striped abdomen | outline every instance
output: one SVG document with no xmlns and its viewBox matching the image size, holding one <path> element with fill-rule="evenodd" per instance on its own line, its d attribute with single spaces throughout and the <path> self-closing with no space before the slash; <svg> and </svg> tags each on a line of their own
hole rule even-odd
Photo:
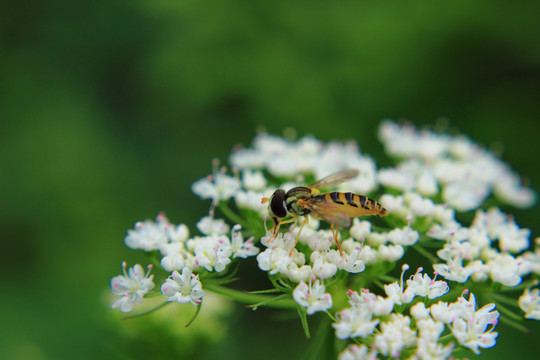
<svg viewBox="0 0 540 360">
<path fill-rule="evenodd" d="M 383 216 L 387 215 L 387 210 L 379 203 L 365 196 L 354 194 L 349 192 L 345 193 L 341 192 L 333 192 L 316 196 L 322 200 L 340 205 L 341 205 L 340 211 L 347 213 L 350 217 L 354 217 L 368 215 L 376 215 Z"/>
</svg>

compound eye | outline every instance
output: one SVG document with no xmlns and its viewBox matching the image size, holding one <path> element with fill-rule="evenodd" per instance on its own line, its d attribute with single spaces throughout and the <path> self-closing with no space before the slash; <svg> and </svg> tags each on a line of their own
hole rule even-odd
<svg viewBox="0 0 540 360">
<path fill-rule="evenodd" d="M 285 201 L 285 193 L 283 190 L 279 189 L 277 190 L 276 190 L 272 196 L 270 204 L 270 208 L 273 214 L 276 216 L 281 218 L 286 216 L 287 214 L 287 209 Z"/>
</svg>

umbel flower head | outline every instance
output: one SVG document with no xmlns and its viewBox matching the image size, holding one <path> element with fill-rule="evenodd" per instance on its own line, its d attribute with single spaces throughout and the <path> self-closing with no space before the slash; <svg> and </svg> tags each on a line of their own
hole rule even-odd
<svg viewBox="0 0 540 360">
<path fill-rule="evenodd" d="M 498 157 L 465 136 L 453 136 L 387 120 L 381 123 L 378 133 L 386 153 L 395 163 L 379 170 L 374 159 L 353 142 L 323 142 L 310 135 L 295 140 L 260 132 L 249 147 L 238 147 L 229 157 L 231 170 L 214 160 L 212 174 L 194 182 L 190 189 L 204 201 L 210 200 L 210 211 L 201 216 L 194 233 L 184 224 L 172 224 L 163 213 L 152 220 L 137 222 L 124 239 L 127 248 L 147 252 L 156 263 L 154 272 L 162 285 L 154 289 L 153 277 L 138 265 L 111 280 L 112 293 L 120 298 L 112 306 L 128 313 L 140 305 L 147 294 L 157 291 L 164 303 L 190 304 L 199 308 L 208 292 L 212 292 L 255 308 L 267 306 L 298 314 L 306 336 L 310 337 L 309 316 L 328 317 L 337 340 L 324 342 L 335 345 L 336 359 L 406 358 L 411 359 L 447 359 L 464 348 L 475 354 L 496 344 L 498 323 L 517 316 L 507 304 L 523 309 L 522 317 L 540 320 L 540 303 L 536 285 L 540 271 L 540 245 L 531 246 L 531 230 L 520 227 L 519 220 L 501 210 L 497 203 L 526 209 L 536 202 L 536 192 L 522 185 L 520 176 Z M 242 276 L 245 262 L 250 261 L 260 269 L 261 287 L 243 292 L 226 285 Z M 477 304 L 477 298 L 493 302 Z M 407 271 L 414 262 L 414 273 Z M 270 290 L 261 286 L 272 283 Z"/>
</svg>

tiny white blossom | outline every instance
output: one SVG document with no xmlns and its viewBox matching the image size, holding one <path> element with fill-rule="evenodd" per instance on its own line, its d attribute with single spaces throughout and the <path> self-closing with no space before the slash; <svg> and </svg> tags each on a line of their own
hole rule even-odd
<svg viewBox="0 0 540 360">
<path fill-rule="evenodd" d="M 192 184 L 192 191 L 197 195 L 203 199 L 211 199 L 216 202 L 229 199 L 235 195 L 237 191 L 241 188 L 241 181 L 235 177 L 221 173 L 217 173 L 198 180 Z"/>
<path fill-rule="evenodd" d="M 378 252 L 381 259 L 384 260 L 391 262 L 394 262 L 402 258 L 404 254 L 404 248 L 400 245 L 382 245 L 378 247 Z"/>
<path fill-rule="evenodd" d="M 141 265 L 137 264 L 130 268 L 126 274 L 126 269 L 127 265 L 124 261 L 122 264 L 123 274 L 115 277 L 111 279 L 111 290 L 113 294 L 121 298 L 113 303 L 112 308 L 119 308 L 121 312 L 130 312 L 136 303 L 142 303 L 144 295 L 148 293 L 154 286 L 153 280 L 153 275 L 149 274 L 151 266 L 148 267 L 148 272 L 145 273 Z"/>
<path fill-rule="evenodd" d="M 418 321 L 419 320 L 425 319 L 429 318 L 429 308 L 428 310 L 423 302 L 418 302 L 410 308 L 410 313 L 413 318 Z"/>
<path fill-rule="evenodd" d="M 147 220 L 143 222 L 136 222 L 134 230 L 128 230 L 128 233 L 124 240 L 126 246 L 132 249 L 141 249 L 146 251 L 150 251 L 159 249 L 161 245 L 167 243 L 167 235 L 165 231 L 164 220 L 159 218 L 162 215 L 158 215 L 157 222 Z"/>
<path fill-rule="evenodd" d="M 194 258 L 192 254 L 186 251 L 184 243 L 170 243 L 162 246 L 160 250 L 163 256 L 160 262 L 161 266 L 167 271 L 171 272 L 174 270 L 180 270 L 186 266 L 191 268 L 194 264 Z"/>
<path fill-rule="evenodd" d="M 434 264 L 433 267 L 436 272 L 448 280 L 455 281 L 461 283 L 466 282 L 468 278 L 472 275 L 474 268 L 468 266 L 464 267 L 461 257 L 456 257 L 449 260 L 444 264 Z"/>
<path fill-rule="evenodd" d="M 227 225 L 223 219 L 214 219 L 213 216 L 203 216 L 196 225 L 200 232 L 206 235 L 223 235 L 229 232 L 229 225 Z"/>
<path fill-rule="evenodd" d="M 335 315 L 337 322 L 332 324 L 336 331 L 336 336 L 340 339 L 359 337 L 366 337 L 372 334 L 380 320 L 376 319 L 372 321 L 373 315 L 368 309 L 364 308 L 353 307 L 351 308 L 346 308 Z"/>
<path fill-rule="evenodd" d="M 341 360 L 373 360 L 377 359 L 377 354 L 375 350 L 371 350 L 365 345 L 362 344 L 358 345 L 350 345 L 344 350 L 340 353 L 338 359 Z"/>
<path fill-rule="evenodd" d="M 495 304 L 488 304 L 475 312 L 475 300 L 472 294 L 467 305 L 472 305 L 456 319 L 451 323 L 451 329 L 453 334 L 460 344 L 471 349 L 477 356 L 480 352 L 478 348 L 488 348 L 494 346 L 498 333 L 493 331 L 498 321 L 499 311 L 491 311 L 495 308 Z"/>
<path fill-rule="evenodd" d="M 383 298 L 382 296 L 373 294 L 367 289 L 362 289 L 360 295 L 358 292 L 350 290 L 348 291 L 349 303 L 354 307 L 363 307 L 369 310 L 373 315 L 378 316 L 388 316 L 392 311 L 394 306 L 394 302 L 389 298 Z"/>
<path fill-rule="evenodd" d="M 532 290 L 526 289 L 519 299 L 519 305 L 521 309 L 525 312 L 525 318 L 530 319 L 540 320 L 540 289 L 536 288 Z"/>
<path fill-rule="evenodd" d="M 332 262 L 337 264 L 338 269 L 344 270 L 350 273 L 359 273 L 365 270 L 365 264 L 361 257 L 361 251 L 362 249 L 359 245 L 358 247 L 351 249 L 345 251 L 342 256 L 336 251 L 330 251 L 328 256 L 335 258 Z"/>
<path fill-rule="evenodd" d="M 266 179 L 261 171 L 253 171 L 246 169 L 242 173 L 242 182 L 245 189 L 250 190 L 261 190 L 265 188 L 267 183 Z"/>
<path fill-rule="evenodd" d="M 406 246 L 410 246 L 415 244 L 419 238 L 419 233 L 408 226 L 401 229 L 398 228 L 394 229 L 387 234 L 387 239 L 394 244 Z"/>
<path fill-rule="evenodd" d="M 267 271 L 272 275 L 277 273 L 288 274 L 290 265 L 294 263 L 299 267 L 305 265 L 305 255 L 293 248 L 292 256 L 289 256 L 289 247 L 285 248 L 285 243 L 293 244 L 294 240 L 289 232 L 284 235 L 281 233 L 274 238 L 271 243 L 267 241 L 272 238 L 270 235 L 261 239 L 261 244 L 269 247 L 266 250 L 258 254 L 256 258 L 260 269 Z"/>
<path fill-rule="evenodd" d="M 435 212 L 435 203 L 431 199 L 423 197 L 416 193 L 412 192 L 404 193 L 404 199 L 406 204 L 407 204 L 411 211 L 415 216 L 422 217 L 432 216 Z"/>
<path fill-rule="evenodd" d="M 519 260 L 515 258 L 509 254 L 505 253 L 506 254 L 498 254 L 487 262 L 487 264 L 491 278 L 495 281 L 511 287 L 519 285 L 521 282 L 521 278 L 519 274 Z"/>
<path fill-rule="evenodd" d="M 381 323 L 380 327 L 381 329 L 380 333 L 375 335 L 374 340 L 375 349 L 380 353 L 386 356 L 390 356 L 398 358 L 403 350 L 414 343 L 416 339 L 415 333 L 410 327 L 410 318 L 401 314 L 391 313 L 389 321 Z"/>
<path fill-rule="evenodd" d="M 334 276 L 338 269 L 337 264 L 333 262 L 324 254 L 318 251 L 314 251 L 311 255 L 312 271 L 315 276 L 321 279 L 326 279 Z"/>
<path fill-rule="evenodd" d="M 404 288 L 403 280 L 405 272 L 410 268 L 407 264 L 402 265 L 402 270 L 400 280 L 389 284 L 384 285 L 385 292 L 390 299 L 396 304 L 400 305 L 404 303 L 410 303 L 413 299 L 414 295 L 411 291 L 405 293 Z"/>
<path fill-rule="evenodd" d="M 417 345 L 416 352 L 411 359 L 413 360 L 418 359 L 441 360 L 450 359 L 454 348 L 454 344 L 450 343 L 444 346 L 436 341 L 433 341 L 429 339 L 420 337 L 417 341 Z"/>
<path fill-rule="evenodd" d="M 505 172 L 494 185 L 494 189 L 495 195 L 503 201 L 519 208 L 527 208 L 533 205 L 536 201 L 536 194 L 532 189 L 523 187 L 520 183 L 519 177 L 515 174 L 510 172 Z"/>
<path fill-rule="evenodd" d="M 194 275 L 188 267 L 183 267 L 181 275 L 176 271 L 173 271 L 170 277 L 166 279 L 165 283 L 161 286 L 161 290 L 166 300 L 170 302 L 174 301 L 180 303 L 185 303 L 189 302 L 195 305 L 201 302 L 201 300 L 204 294 L 201 283 L 199 280 L 198 276 Z"/>
<path fill-rule="evenodd" d="M 324 311 L 332 307 L 332 298 L 330 294 L 325 292 L 325 286 L 318 280 L 314 280 L 314 276 L 312 279 L 314 282 L 313 284 L 311 280 L 308 285 L 304 282 L 300 282 L 293 291 L 293 299 L 299 304 L 307 308 L 307 314 L 310 315 L 318 311 Z"/>
<path fill-rule="evenodd" d="M 233 227 L 231 235 L 231 249 L 233 258 L 246 258 L 258 254 L 260 250 L 255 246 L 253 244 L 253 237 L 251 237 L 245 241 L 241 232 L 241 226 L 237 224 Z"/>
<path fill-rule="evenodd" d="M 363 220 L 362 221 L 357 218 L 353 218 L 352 226 L 349 231 L 350 231 L 350 235 L 357 240 L 361 240 L 367 237 L 371 232 L 371 222 Z"/>
<path fill-rule="evenodd" d="M 128 233 L 124 240 L 126 245 L 127 246 L 132 249 L 141 249 L 147 251 L 160 250 L 164 246 L 171 243 L 184 243 L 189 236 L 189 229 L 185 224 L 174 225 L 169 222 L 164 213 L 160 213 L 156 218 L 156 222 L 148 220 L 136 223 L 134 230 L 128 230 Z"/>
<path fill-rule="evenodd" d="M 235 202 L 238 207 L 253 210 L 263 216 L 267 214 L 267 206 L 262 204 L 261 203 L 261 198 L 263 198 L 265 194 L 263 192 L 250 190 L 246 191 L 239 190 L 241 191 L 236 192 L 235 197 Z"/>
<path fill-rule="evenodd" d="M 224 270 L 227 265 L 231 262 L 231 244 L 229 238 L 224 235 L 210 235 L 212 236 L 196 237 L 188 240 L 187 243 L 188 248 L 193 252 L 195 258 L 194 263 L 199 267 L 204 268 L 209 271 L 213 271 L 220 272 Z"/>
<path fill-rule="evenodd" d="M 376 264 L 378 261 L 378 255 L 377 250 L 372 247 L 368 245 L 364 245 L 361 249 L 359 253 L 359 260 L 363 261 L 366 264 Z"/>
<path fill-rule="evenodd" d="M 433 280 L 426 274 L 421 275 L 422 268 L 418 268 L 417 272 L 415 274 L 411 279 L 407 280 L 407 287 L 406 292 L 410 292 L 412 297 L 417 296 L 428 297 L 429 299 L 433 299 L 439 297 L 443 295 L 449 291 L 449 287 L 445 281 L 436 281 L 434 278 Z"/>
</svg>

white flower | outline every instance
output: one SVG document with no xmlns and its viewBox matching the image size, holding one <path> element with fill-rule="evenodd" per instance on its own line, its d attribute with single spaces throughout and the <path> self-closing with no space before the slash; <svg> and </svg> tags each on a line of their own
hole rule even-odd
<svg viewBox="0 0 540 360">
<path fill-rule="evenodd" d="M 115 277 L 111 279 L 111 289 L 113 294 L 120 297 L 117 301 L 113 303 L 112 308 L 119 308 L 121 312 L 130 312 L 133 308 L 135 303 L 142 303 L 144 295 L 148 293 L 154 286 L 153 280 L 153 275 L 148 274 L 153 266 L 148 266 L 148 270 L 145 274 L 141 265 L 137 264 L 130 268 L 126 275 L 126 269 L 127 265 L 124 261 L 122 264 L 123 274 Z"/>
<path fill-rule="evenodd" d="M 532 290 L 526 289 L 519 299 L 519 305 L 521 309 L 525 312 L 525 318 L 530 319 L 540 320 L 540 289 L 536 288 Z"/>
<path fill-rule="evenodd" d="M 495 195 L 503 201 L 519 208 L 527 208 L 532 206 L 536 201 L 536 194 L 532 189 L 523 187 L 521 186 L 519 177 L 515 174 L 511 172 L 505 172 L 494 185 L 494 189 Z"/>
<path fill-rule="evenodd" d="M 229 225 L 227 225 L 223 219 L 214 219 L 213 216 L 203 216 L 196 225 L 200 232 L 206 235 L 223 235 L 229 232 Z"/>
<path fill-rule="evenodd" d="M 419 338 L 426 339 L 435 342 L 438 340 L 445 327 L 443 323 L 435 321 L 429 317 L 419 319 L 416 323 L 419 333 Z"/>
<path fill-rule="evenodd" d="M 433 318 L 438 321 L 448 324 L 455 320 L 457 316 L 457 309 L 453 307 L 448 302 L 439 301 L 438 303 L 431 305 L 430 309 L 430 313 Z"/>
<path fill-rule="evenodd" d="M 223 235 L 210 235 L 212 236 L 196 237 L 187 241 L 188 248 L 193 252 L 195 258 L 194 262 L 199 267 L 205 268 L 206 270 L 220 272 L 224 270 L 227 265 L 231 262 L 231 243 L 227 236 Z"/>
<path fill-rule="evenodd" d="M 413 245 L 418 241 L 419 237 L 419 233 L 408 226 L 401 229 L 398 228 L 394 229 L 387 234 L 387 239 L 391 242 L 398 245 L 408 246 Z"/>
<path fill-rule="evenodd" d="M 258 254 L 260 250 L 255 246 L 253 244 L 253 237 L 251 237 L 245 241 L 241 232 L 241 226 L 237 224 L 233 227 L 231 235 L 231 244 L 232 258 L 246 258 Z"/>
<path fill-rule="evenodd" d="M 453 352 L 454 344 L 450 343 L 444 346 L 436 341 L 431 341 L 430 339 L 422 338 L 417 339 L 417 345 L 416 352 L 411 359 L 419 359 L 440 360 L 444 360 L 450 358 Z"/>
<path fill-rule="evenodd" d="M 211 199 L 216 202 L 229 199 L 234 196 L 241 187 L 240 179 L 221 173 L 217 173 L 198 180 L 192 184 L 192 191 L 197 195 L 203 199 Z"/>
<path fill-rule="evenodd" d="M 421 274 L 422 268 L 418 268 L 417 272 L 415 274 L 411 279 L 407 280 L 407 287 L 406 292 L 411 293 L 411 296 L 417 296 L 428 297 L 429 299 L 433 299 L 441 296 L 448 292 L 449 288 L 446 282 L 442 281 L 435 281 L 435 279 L 432 280 L 427 274 Z"/>
<path fill-rule="evenodd" d="M 340 353 L 338 359 L 341 360 L 373 360 L 377 359 L 377 355 L 376 351 L 372 350 L 370 351 L 366 345 L 361 344 L 359 345 L 350 345 L 344 350 Z"/>
<path fill-rule="evenodd" d="M 410 313 L 412 317 L 416 320 L 428 319 L 430 315 L 429 314 L 429 309 L 426 309 L 425 304 L 422 302 L 418 302 L 410 308 Z"/>
<path fill-rule="evenodd" d="M 487 264 L 491 278 L 495 281 L 511 287 L 516 286 L 521 283 L 521 278 L 519 274 L 519 261 L 511 255 L 506 253 L 507 254 L 499 254 L 492 258 L 493 259 L 488 260 Z"/>
<path fill-rule="evenodd" d="M 296 263 L 292 262 L 287 265 L 286 271 L 285 269 L 285 274 L 291 281 L 296 282 L 307 282 L 313 277 L 312 268 L 307 265 L 298 266 Z"/>
<path fill-rule="evenodd" d="M 136 222 L 134 230 L 128 230 L 128 234 L 124 239 L 126 246 L 132 249 L 141 249 L 147 251 L 160 250 L 164 246 L 171 243 L 184 243 L 189 236 L 189 230 L 187 226 L 183 224 L 178 225 L 174 225 L 169 222 L 164 213 L 159 213 L 155 222 L 148 220 L 141 222 Z"/>
<path fill-rule="evenodd" d="M 394 302 L 389 298 L 383 298 L 382 296 L 373 294 L 367 289 L 362 289 L 360 295 L 358 292 L 350 290 L 348 292 L 349 302 L 353 307 L 362 308 L 362 307 L 370 311 L 373 315 L 378 316 L 388 316 L 392 311 L 394 306 Z"/>
<path fill-rule="evenodd" d="M 268 212 L 267 209 L 267 205 L 261 204 L 261 199 L 266 195 L 262 192 L 250 190 L 246 191 L 239 190 L 241 191 L 236 192 L 235 197 L 235 202 L 238 207 L 241 208 L 253 210 L 260 214 L 261 216 L 265 216 Z"/>
<path fill-rule="evenodd" d="M 293 274 L 291 280 L 294 280 L 298 274 L 294 274 L 295 268 L 290 268 L 291 264 L 296 264 L 298 268 L 305 264 L 305 255 L 294 249 L 291 256 L 289 256 L 289 248 L 284 248 L 286 243 L 292 244 L 294 241 L 291 234 L 287 232 L 284 236 L 281 232 L 271 243 L 267 241 L 271 238 L 271 235 L 262 239 L 261 242 L 264 245 L 269 246 L 266 250 L 258 254 L 256 258 L 260 269 L 267 271 L 272 275 L 277 273 L 288 274 L 291 270 Z"/>
<path fill-rule="evenodd" d="M 390 213 L 398 216 L 402 218 L 405 218 L 410 215 L 410 209 L 405 205 L 405 201 L 403 195 L 398 195 L 396 196 L 388 194 L 381 195 L 380 201 L 388 211 Z"/>
<path fill-rule="evenodd" d="M 365 270 L 365 265 L 364 261 L 360 257 L 362 248 L 358 246 L 358 247 L 344 252 L 342 257 L 338 252 L 334 251 L 329 252 L 330 255 L 326 256 L 333 256 L 334 258 L 333 262 L 336 263 L 338 268 L 346 271 L 350 273 L 359 273 Z"/>
<path fill-rule="evenodd" d="M 478 355 L 480 352 L 478 347 L 488 348 L 495 345 L 495 340 L 499 333 L 493 331 L 498 321 L 499 313 L 496 311 L 491 311 L 495 308 L 495 304 L 489 304 L 474 312 L 474 306 L 452 322 L 451 329 L 453 334 L 460 344 L 470 349 Z M 476 305 L 473 295 L 471 294 L 470 304 Z"/>
<path fill-rule="evenodd" d="M 354 218 L 352 224 L 352 226 L 349 231 L 350 231 L 350 235 L 357 240 L 362 240 L 368 236 L 371 232 L 371 222 L 363 220 L 359 220 L 358 218 Z"/>
<path fill-rule="evenodd" d="M 195 305 L 201 302 L 204 293 L 202 290 L 202 286 L 197 275 L 193 275 L 188 267 L 183 267 L 181 275 L 176 271 L 173 271 L 170 277 L 166 279 L 165 283 L 161 286 L 161 290 L 166 300 L 170 302 L 174 301 L 180 303 L 185 303 L 189 302 Z"/>
<path fill-rule="evenodd" d="M 135 230 L 128 230 L 128 233 L 124 240 L 126 246 L 132 249 L 141 249 L 146 251 L 150 251 L 159 249 L 161 245 L 167 243 L 167 235 L 165 231 L 164 221 L 161 219 L 159 214 L 157 224 L 149 220 L 135 223 Z"/>
<path fill-rule="evenodd" d="M 388 322 L 382 322 L 380 326 L 381 332 L 375 335 L 374 340 L 375 349 L 380 353 L 384 355 L 398 358 L 403 350 L 414 343 L 416 339 L 415 333 L 410 327 L 410 318 L 401 314 L 392 313 Z"/>
<path fill-rule="evenodd" d="M 378 179 L 380 183 L 387 187 L 397 189 L 403 192 L 407 192 L 414 189 L 414 175 L 409 172 L 408 169 L 400 168 L 396 168 L 380 169 L 378 173 Z"/>
<path fill-rule="evenodd" d="M 307 314 L 310 315 L 318 311 L 324 311 L 332 307 L 332 299 L 330 294 L 325 292 L 325 286 L 318 280 L 314 280 L 313 276 L 314 284 L 310 280 L 309 285 L 302 281 L 296 287 L 293 292 L 293 297 L 296 302 L 302 306 L 307 308 Z"/>
<path fill-rule="evenodd" d="M 472 275 L 474 268 L 466 266 L 466 267 L 463 266 L 462 259 L 458 257 L 448 260 L 446 264 L 434 264 L 433 267 L 436 272 L 448 280 L 455 281 L 461 283 L 466 282 L 468 278 Z"/>
<path fill-rule="evenodd" d="M 267 183 L 265 177 L 261 171 L 253 171 L 246 169 L 242 173 L 242 182 L 245 189 L 250 190 L 261 190 L 265 188 Z"/>
<path fill-rule="evenodd" d="M 422 197 L 418 194 L 413 192 L 409 192 L 404 194 L 404 199 L 406 204 L 407 204 L 411 211 L 415 216 L 422 217 L 432 216 L 435 211 L 435 205 L 432 199 Z"/>
<path fill-rule="evenodd" d="M 372 334 L 379 321 L 378 319 L 372 321 L 373 314 L 368 309 L 364 308 L 353 307 L 351 308 L 346 308 L 335 315 L 337 322 L 332 324 L 336 331 L 336 336 L 340 339 L 359 337 L 366 337 Z"/>
<path fill-rule="evenodd" d="M 184 267 L 187 266 L 191 268 L 194 264 L 194 258 L 192 254 L 186 251 L 184 243 L 170 243 L 172 244 L 167 244 L 161 247 L 160 251 L 164 256 L 160 262 L 161 266 L 167 271 L 180 270 Z"/>
<path fill-rule="evenodd" d="M 404 254 L 404 250 L 402 246 L 400 245 L 382 245 L 378 247 L 378 252 L 381 259 L 384 260 L 391 262 L 394 262 L 402 258 Z"/>
<path fill-rule="evenodd" d="M 324 279 L 332 277 L 335 275 L 338 269 L 337 264 L 333 262 L 324 254 L 318 251 L 314 251 L 311 255 L 312 271 L 315 276 L 321 278 L 319 279 Z"/>
<path fill-rule="evenodd" d="M 406 159 L 394 169 L 382 169 L 379 174 L 379 179 L 384 185 L 407 191 L 416 189 L 422 194 L 430 196 L 437 194 L 437 183 L 441 186 L 443 200 L 460 211 L 468 211 L 479 207 L 493 191 L 502 200 L 515 206 L 526 207 L 533 205 L 536 199 L 536 195 L 531 189 L 521 186 L 519 176 L 512 171 L 506 164 L 492 154 L 462 136 L 456 137 L 438 134 L 427 130 L 417 131 L 412 125 L 399 125 L 391 121 L 384 121 L 379 128 L 379 136 L 388 154 Z"/>
<path fill-rule="evenodd" d="M 402 267 L 402 271 L 400 281 L 384 285 L 385 292 L 390 299 L 396 304 L 400 305 L 404 303 L 410 303 L 413 299 L 414 295 L 411 291 L 407 292 L 404 291 L 403 284 L 404 273 L 410 268 L 406 263 Z"/>
</svg>

